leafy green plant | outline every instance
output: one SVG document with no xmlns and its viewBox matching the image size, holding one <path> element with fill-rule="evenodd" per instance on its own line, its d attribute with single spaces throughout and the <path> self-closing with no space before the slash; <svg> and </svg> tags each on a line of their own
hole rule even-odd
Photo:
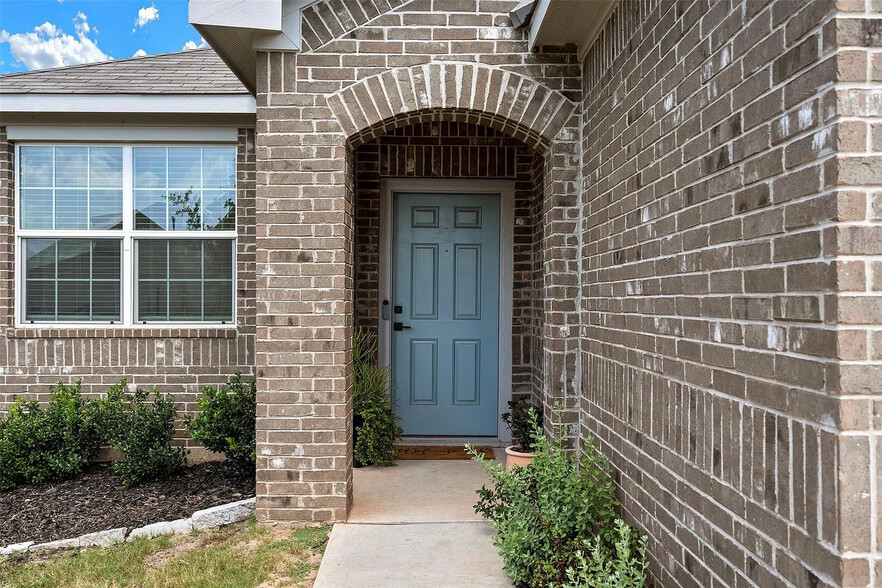
<svg viewBox="0 0 882 588">
<path fill-rule="evenodd" d="M 402 434 L 402 429 L 397 424 L 397 416 L 393 413 L 389 390 L 389 376 L 387 368 L 377 365 L 376 359 L 377 345 L 376 336 L 365 330 L 357 329 L 353 337 L 353 357 L 354 383 L 353 400 L 355 419 L 354 457 L 358 465 L 395 465 L 395 444 Z"/>
<path fill-rule="evenodd" d="M 235 476 L 254 476 L 256 460 L 256 383 L 254 379 L 247 383 L 243 382 L 240 373 L 228 378 L 226 386 L 202 386 L 202 395 L 197 400 L 201 411 L 193 415 L 184 416 L 183 422 L 193 439 L 199 442 L 210 451 L 222 453 L 226 456 L 226 464 L 228 472 Z"/>
<path fill-rule="evenodd" d="M 536 410 L 529 410 L 532 450 L 537 456 L 530 465 L 511 469 L 484 459 L 473 448 L 467 447 L 475 459 L 481 462 L 492 483 L 491 489 L 485 486 L 478 491 L 479 501 L 475 506 L 476 512 L 491 520 L 497 532 L 494 543 L 500 550 L 506 571 L 518 586 L 607 586 L 608 573 L 618 573 L 623 579 L 640 579 L 621 586 L 642 586 L 645 563 L 643 547 L 645 540 L 627 526 L 624 535 L 616 511 L 618 505 L 608 463 L 590 438 L 584 439 L 584 454 L 580 457 L 566 452 L 563 426 L 557 429 L 552 439 L 547 439 L 539 425 Z"/>
<path fill-rule="evenodd" d="M 186 452 L 184 448 L 171 446 L 177 412 L 171 396 L 139 388 L 133 393 L 126 392 L 126 379 L 109 388 L 106 398 L 101 401 L 101 421 L 108 443 L 114 448 L 124 453 L 124 458 L 113 463 L 113 469 L 121 478 L 124 485 L 131 486 L 149 481 L 167 479 L 179 472 L 186 464 Z M 148 401 L 152 392 L 154 397 L 153 402 Z"/>
<path fill-rule="evenodd" d="M 520 398 L 508 402 L 509 411 L 502 414 L 502 420 L 509 428 L 511 432 L 515 450 L 526 453 L 533 453 L 533 430 L 531 416 L 531 410 L 535 410 L 530 401 L 524 398 Z"/>
<path fill-rule="evenodd" d="M 580 550 L 575 553 L 575 564 L 567 569 L 567 581 L 562 588 L 576 588 L 585 586 L 595 588 L 638 588 L 644 586 L 646 566 L 645 553 L 646 536 L 638 537 L 636 531 L 619 518 L 615 522 L 615 541 L 612 549 L 603 545 L 601 536 L 596 536 L 585 544 L 585 550 Z"/>
<path fill-rule="evenodd" d="M 9 490 L 20 484 L 44 482 L 71 478 L 78 474 L 96 456 L 101 444 L 102 437 L 94 403 L 81 396 L 81 380 L 72 385 L 66 385 L 61 382 L 50 389 L 50 399 L 47 407 L 42 410 L 36 400 L 17 399 L 6 416 L 0 421 L 0 490 Z"/>
</svg>

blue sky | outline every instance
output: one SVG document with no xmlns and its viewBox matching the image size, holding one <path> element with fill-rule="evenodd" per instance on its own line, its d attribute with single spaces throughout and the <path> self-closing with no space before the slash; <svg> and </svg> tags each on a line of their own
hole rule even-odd
<svg viewBox="0 0 882 588">
<path fill-rule="evenodd" d="M 187 0 L 0 0 L 0 73 L 7 73 L 131 57 L 136 54 L 151 54 L 175 51 L 198 46 L 203 42 L 199 34 L 187 21 Z"/>
</svg>

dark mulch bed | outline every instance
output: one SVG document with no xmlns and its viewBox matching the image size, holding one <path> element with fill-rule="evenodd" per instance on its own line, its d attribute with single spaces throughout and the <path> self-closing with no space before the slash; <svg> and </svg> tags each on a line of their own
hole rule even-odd
<svg viewBox="0 0 882 588">
<path fill-rule="evenodd" d="M 0 545 L 29 541 L 44 542 L 75 537 L 87 533 L 121 527 L 135 528 L 151 523 L 189 517 L 194 511 L 254 496 L 255 484 L 253 479 L 238 480 L 224 477 L 221 462 L 208 462 L 187 467 L 180 475 L 170 480 L 150 483 L 127 489 L 106 464 L 94 464 L 82 475 L 72 480 L 38 485 L 22 486 L 8 492 L 0 492 Z"/>
</svg>

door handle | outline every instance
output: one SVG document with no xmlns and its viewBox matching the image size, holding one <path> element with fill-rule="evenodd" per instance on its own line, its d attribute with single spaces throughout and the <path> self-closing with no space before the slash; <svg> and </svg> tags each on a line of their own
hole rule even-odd
<svg viewBox="0 0 882 588">
<path fill-rule="evenodd" d="M 404 325 L 403 323 L 399 322 L 394 322 L 393 325 L 393 331 L 411 330 L 411 326 L 409 325 Z"/>
</svg>

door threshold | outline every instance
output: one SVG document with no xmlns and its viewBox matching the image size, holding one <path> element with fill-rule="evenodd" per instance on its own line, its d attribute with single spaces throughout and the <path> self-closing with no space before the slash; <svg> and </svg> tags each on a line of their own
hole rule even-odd
<svg viewBox="0 0 882 588">
<path fill-rule="evenodd" d="M 496 437 L 471 437 L 465 436 L 461 437 L 443 436 L 403 436 L 398 444 L 404 445 L 421 446 L 460 446 L 468 443 L 474 446 L 488 446 L 496 448 L 502 448 L 509 444 Z"/>
</svg>

